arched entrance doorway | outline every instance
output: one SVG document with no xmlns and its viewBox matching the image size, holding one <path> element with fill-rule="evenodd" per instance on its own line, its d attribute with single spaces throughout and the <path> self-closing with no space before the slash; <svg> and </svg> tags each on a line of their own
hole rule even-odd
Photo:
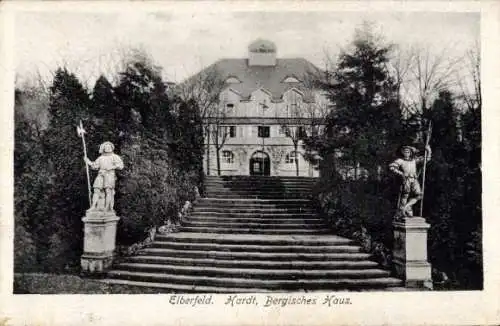
<svg viewBox="0 0 500 326">
<path fill-rule="evenodd" d="M 260 151 L 257 151 L 251 156 L 250 161 L 250 175 L 258 175 L 269 176 L 270 174 L 270 159 L 268 154 L 264 152 Z"/>
</svg>

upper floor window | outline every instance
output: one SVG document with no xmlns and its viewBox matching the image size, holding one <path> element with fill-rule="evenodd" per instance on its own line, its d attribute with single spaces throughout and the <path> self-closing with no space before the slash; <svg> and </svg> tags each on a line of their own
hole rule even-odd
<svg viewBox="0 0 500 326">
<path fill-rule="evenodd" d="M 222 138 L 223 137 L 228 137 L 232 138 L 236 137 L 236 127 L 234 126 L 223 126 L 218 130 L 220 131 L 220 135 L 218 135 Z"/>
<path fill-rule="evenodd" d="M 294 152 L 289 152 L 291 153 L 286 154 L 285 159 L 285 163 L 289 164 L 293 164 L 296 163 L 297 158 L 297 154 L 294 150 Z"/>
<path fill-rule="evenodd" d="M 236 127 L 234 126 L 228 126 L 226 127 L 227 129 L 226 131 L 228 135 L 230 138 L 235 138 L 236 136 Z"/>
<path fill-rule="evenodd" d="M 229 164 L 233 164 L 234 162 L 234 156 L 233 152 L 226 150 L 225 149 L 222 153 L 222 159 L 223 163 Z"/>
<path fill-rule="evenodd" d="M 299 83 L 300 81 L 296 78 L 292 76 L 290 76 L 286 77 L 283 81 L 283 83 Z"/>
<path fill-rule="evenodd" d="M 236 127 L 234 126 L 219 126 L 217 132 L 218 130 L 218 137 L 221 139 L 225 139 L 223 138 L 228 137 L 232 138 L 236 137 Z"/>
<path fill-rule="evenodd" d="M 233 76 L 229 77 L 224 81 L 229 84 L 234 84 L 241 83 L 241 81 L 237 78 Z"/>
<path fill-rule="evenodd" d="M 262 138 L 266 138 L 270 137 L 270 127 L 268 126 L 258 126 L 258 137 Z"/>
<path fill-rule="evenodd" d="M 307 136 L 306 128 L 303 126 L 297 126 L 297 137 L 300 138 L 306 138 Z"/>
</svg>

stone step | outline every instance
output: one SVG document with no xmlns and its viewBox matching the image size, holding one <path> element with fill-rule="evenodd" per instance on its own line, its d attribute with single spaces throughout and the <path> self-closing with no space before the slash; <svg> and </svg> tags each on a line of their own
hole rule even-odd
<svg viewBox="0 0 500 326">
<path fill-rule="evenodd" d="M 273 192 L 277 192 L 281 191 L 290 192 L 300 192 L 305 193 L 313 191 L 314 188 L 312 186 L 292 185 L 281 185 L 283 186 L 275 185 L 268 185 L 264 186 L 249 184 L 236 185 L 228 184 L 221 184 L 215 185 L 205 185 L 204 189 L 205 192 L 218 191 L 250 191 Z"/>
<path fill-rule="evenodd" d="M 317 182 L 320 178 L 303 177 L 299 176 L 285 176 L 281 177 L 277 176 L 248 176 L 242 175 L 244 176 L 205 176 L 203 181 L 219 181 L 217 180 L 224 181 L 243 181 L 266 182 L 277 182 L 296 181 L 313 182 Z"/>
<path fill-rule="evenodd" d="M 268 179 L 260 180 L 259 179 L 249 180 L 242 179 L 238 180 L 233 179 L 233 180 L 208 179 L 203 180 L 203 185 L 243 185 L 247 184 L 259 186 L 275 186 L 294 185 L 312 187 L 316 186 L 317 181 L 313 180 L 313 181 L 305 179 L 289 180 Z"/>
<path fill-rule="evenodd" d="M 299 191 L 287 191 L 281 190 L 265 191 L 249 189 L 247 190 L 239 190 L 231 189 L 233 190 L 226 189 L 228 190 L 213 190 L 205 191 L 206 197 L 212 197 L 220 195 L 224 195 L 227 197 L 231 198 L 235 195 L 242 196 L 242 198 L 254 198 L 252 197 L 261 198 L 259 197 L 266 198 L 309 198 L 311 192 Z"/>
<path fill-rule="evenodd" d="M 281 192 L 271 193 L 263 193 L 256 191 L 255 193 L 251 193 L 238 192 L 234 191 L 230 193 L 218 192 L 207 192 L 206 197 L 221 198 L 228 199 L 226 198 L 238 199 L 242 198 L 247 199 L 305 199 L 311 195 L 306 195 L 302 193 L 285 193 Z"/>
<path fill-rule="evenodd" d="M 191 232 L 222 233 L 240 233 L 263 234 L 327 234 L 332 232 L 329 228 L 317 228 L 313 229 L 293 228 L 281 228 L 277 229 L 263 228 L 242 228 L 234 229 L 236 228 L 213 227 L 204 227 L 184 226 L 180 226 L 179 231 L 187 232 Z"/>
<path fill-rule="evenodd" d="M 281 212 L 286 213 L 294 209 L 300 209 L 304 210 L 313 211 L 310 203 L 290 203 L 285 205 L 283 204 L 256 203 L 252 203 L 226 202 L 216 202 L 218 201 L 211 202 L 207 201 L 201 202 L 196 201 L 193 209 L 206 208 L 226 208 L 249 209 L 263 209 L 268 210 L 273 209 Z"/>
<path fill-rule="evenodd" d="M 123 279 L 106 279 L 100 280 L 105 283 L 110 284 L 132 286 L 153 288 L 159 291 L 156 293 L 220 293 L 255 293 L 264 292 L 262 293 L 270 292 L 270 290 L 255 288 L 224 287 L 220 286 L 200 286 L 189 284 L 158 283 L 154 282 L 148 282 L 134 281 Z"/>
<path fill-rule="evenodd" d="M 339 269 L 327 270 L 321 269 L 317 270 L 309 269 L 266 269 L 244 268 L 231 268 L 200 266 L 185 266 L 162 264 L 132 263 L 122 263 L 115 266 L 113 270 L 115 272 L 125 271 L 130 272 L 135 271 L 143 273 L 163 273 L 185 275 L 235 277 L 244 277 L 248 279 L 272 279 L 279 280 L 321 278 L 336 279 L 341 278 L 360 279 L 384 277 L 390 276 L 390 272 L 379 269 Z"/>
<path fill-rule="evenodd" d="M 121 279 L 144 282 L 171 283 L 199 286 L 220 286 L 225 287 L 254 288 L 260 288 L 272 290 L 299 290 L 303 289 L 314 290 L 353 289 L 380 287 L 397 286 L 401 286 L 401 280 L 389 277 L 365 278 L 341 278 L 329 279 L 324 277 L 313 279 L 287 279 L 283 280 L 279 279 L 250 279 L 246 277 L 228 277 L 214 276 L 192 275 L 180 275 L 175 272 L 171 274 L 166 272 L 160 273 L 154 273 L 131 271 L 119 271 L 113 270 L 108 273 L 108 277 L 117 279 Z"/>
<path fill-rule="evenodd" d="M 277 217 L 273 215 L 269 215 L 267 218 L 262 215 L 254 215 L 246 217 L 238 217 L 242 215 L 233 214 L 229 215 L 224 215 L 224 217 L 209 215 L 197 215 L 199 214 L 189 216 L 188 221 L 191 222 L 230 223 L 246 223 L 273 224 L 293 224 L 297 223 L 312 224 L 324 224 L 324 220 L 319 218 L 308 218 L 308 216 L 301 214 L 293 218 L 283 218 Z"/>
<path fill-rule="evenodd" d="M 378 268 L 378 263 L 366 260 L 356 261 L 303 261 L 299 260 L 287 261 L 251 260 L 246 259 L 230 260 L 220 259 L 200 258 L 170 257 L 147 255 L 139 255 L 128 258 L 128 261 L 131 262 L 157 264 L 164 264 L 188 266 L 207 266 L 216 267 L 239 268 L 279 269 L 357 269 Z"/>
<path fill-rule="evenodd" d="M 315 184 L 305 183 L 257 183 L 245 182 L 241 183 L 233 182 L 204 182 L 205 189 L 209 188 L 213 188 L 224 189 L 231 188 L 249 189 L 245 187 L 260 189 L 279 189 L 302 190 L 300 189 L 306 190 L 310 190 L 314 188 Z"/>
<path fill-rule="evenodd" d="M 214 191 L 247 191 L 256 190 L 264 192 L 274 192 L 278 191 L 293 192 L 310 192 L 312 189 L 312 187 L 304 186 L 288 186 L 266 185 L 260 186 L 254 185 L 256 186 L 250 185 L 237 185 L 220 184 L 216 185 L 205 185 L 205 192 Z"/>
<path fill-rule="evenodd" d="M 206 227 L 229 228 L 236 230 L 243 229 L 258 229 L 262 228 L 267 229 L 313 229 L 326 228 L 326 225 L 320 221 L 321 222 L 309 223 L 305 223 L 298 221 L 292 224 L 292 223 L 285 224 L 279 223 L 248 223 L 236 222 L 206 221 L 199 221 L 187 220 L 180 223 L 184 227 Z"/>
<path fill-rule="evenodd" d="M 215 208 L 205 207 L 203 208 L 195 208 L 190 212 L 189 216 L 193 217 L 198 216 L 198 217 L 227 218 L 250 218 L 273 219 L 303 219 L 320 218 L 317 213 L 311 210 L 303 208 L 294 209 L 289 212 L 278 209 L 253 209 L 227 208 Z"/>
<path fill-rule="evenodd" d="M 316 216 L 315 212 L 309 208 L 302 208 L 302 207 L 286 209 L 270 208 L 249 208 L 241 207 L 243 208 L 235 207 L 212 207 L 206 206 L 203 207 L 195 206 L 192 211 L 191 215 L 198 214 L 219 216 L 236 215 L 244 217 L 247 216 L 249 217 L 254 216 L 280 216 L 282 217 L 289 216 L 293 217 L 301 215 L 306 216 Z"/>
<path fill-rule="evenodd" d="M 248 245 L 275 245 L 279 246 L 284 245 L 317 245 L 321 246 L 330 245 L 345 245 L 354 244 L 354 241 L 346 238 L 334 235 L 269 235 L 247 234 L 216 234 L 204 233 L 179 232 L 175 233 L 171 233 L 167 235 L 157 234 L 154 240 L 163 241 L 210 243 Z"/>
<path fill-rule="evenodd" d="M 212 198 L 208 196 L 203 198 L 199 198 L 196 202 L 198 204 L 210 203 L 211 204 L 227 204 L 250 205 L 256 204 L 261 205 L 278 205 L 281 207 L 286 207 L 298 205 L 306 206 L 311 205 L 311 199 L 260 199 L 238 198 Z"/>
<path fill-rule="evenodd" d="M 251 188 L 247 189 L 208 189 L 204 192 L 206 196 L 221 195 L 233 195 L 235 194 L 249 196 L 249 197 L 257 195 L 268 196 L 285 195 L 290 196 L 294 196 L 293 198 L 299 197 L 307 198 L 311 194 L 311 190 L 305 191 L 296 191 L 280 189 L 275 189 L 267 191 L 260 189 L 256 189 Z"/>
<path fill-rule="evenodd" d="M 324 246 L 290 245 L 250 245 L 207 243 L 180 243 L 173 241 L 155 241 L 150 248 L 162 248 L 187 250 L 210 251 L 239 252 L 254 252 L 289 253 L 356 253 L 363 252 L 359 246 L 349 245 Z"/>
<path fill-rule="evenodd" d="M 316 186 L 316 182 L 301 180 L 275 181 L 277 180 L 258 181 L 252 180 L 241 180 L 237 181 L 235 180 L 231 181 L 217 180 L 206 180 L 202 183 L 205 187 L 214 186 L 224 185 L 231 186 L 245 186 L 247 185 L 253 187 L 259 187 L 257 188 L 269 186 L 274 187 L 307 187 L 311 188 Z"/>
<path fill-rule="evenodd" d="M 310 196 L 317 179 L 301 177 L 211 176 L 205 178 L 204 198 L 197 199 L 191 212 L 183 221 L 177 232 L 164 235 L 157 234 L 154 242 L 134 256 L 125 258 L 114 266 L 105 283 L 153 287 L 160 292 L 185 292 L 236 293 L 278 291 L 376 290 L 401 287 L 401 280 L 390 277 L 390 272 L 382 269 L 352 240 L 332 234 L 332 230 L 327 226 L 314 209 Z"/>
<path fill-rule="evenodd" d="M 290 261 L 294 260 L 307 261 L 353 261 L 366 260 L 370 259 L 371 255 L 366 253 L 358 252 L 323 253 L 300 253 L 266 252 L 259 252 L 243 251 L 239 252 L 217 251 L 193 250 L 170 249 L 164 248 L 146 248 L 141 250 L 141 254 L 148 255 L 171 257 L 203 258 L 220 259 L 237 259 L 279 261 Z"/>
<path fill-rule="evenodd" d="M 316 186 L 316 182 L 307 181 L 303 180 L 291 180 L 283 181 L 269 180 L 265 181 L 245 180 L 241 180 L 237 181 L 235 180 L 231 181 L 219 180 L 206 180 L 202 183 L 205 187 L 210 186 L 217 186 L 221 185 L 234 186 L 241 186 L 248 185 L 254 187 L 276 186 L 277 187 L 307 187 L 311 188 Z"/>
</svg>

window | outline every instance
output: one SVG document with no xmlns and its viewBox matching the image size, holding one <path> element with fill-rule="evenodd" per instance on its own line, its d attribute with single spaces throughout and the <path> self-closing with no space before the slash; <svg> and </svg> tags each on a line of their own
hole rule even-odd
<svg viewBox="0 0 500 326">
<path fill-rule="evenodd" d="M 266 138 L 270 137 L 270 127 L 268 126 L 258 126 L 258 137 L 262 138 Z"/>
<path fill-rule="evenodd" d="M 234 156 L 233 152 L 225 150 L 225 151 L 222 152 L 222 159 L 223 163 L 228 164 L 233 164 L 234 162 Z"/>
<path fill-rule="evenodd" d="M 226 108 L 230 110 L 234 108 L 234 104 L 232 103 L 228 103 L 227 105 L 226 103 Z"/>
<path fill-rule="evenodd" d="M 297 134 L 298 138 L 302 138 L 302 139 L 307 137 L 307 135 L 306 130 L 304 126 L 298 126 L 297 129 L 298 127 Z"/>
<path fill-rule="evenodd" d="M 242 82 L 237 78 L 233 76 L 231 76 L 227 78 L 225 82 L 229 84 L 237 84 Z"/>
<path fill-rule="evenodd" d="M 297 159 L 297 157 L 296 152 L 291 152 L 287 154 L 285 158 L 285 163 L 290 164 L 295 164 L 295 163 Z"/>
<path fill-rule="evenodd" d="M 219 129 L 219 136 L 222 140 L 224 137 L 228 137 L 232 138 L 236 137 L 236 127 L 234 126 L 221 126 Z"/>
<path fill-rule="evenodd" d="M 288 78 L 287 76 L 283 82 L 284 83 L 299 83 L 300 81 L 296 78 L 292 76 L 288 76 Z"/>
<path fill-rule="evenodd" d="M 235 138 L 236 136 L 236 127 L 234 126 L 228 126 L 226 131 L 230 138 Z"/>
</svg>

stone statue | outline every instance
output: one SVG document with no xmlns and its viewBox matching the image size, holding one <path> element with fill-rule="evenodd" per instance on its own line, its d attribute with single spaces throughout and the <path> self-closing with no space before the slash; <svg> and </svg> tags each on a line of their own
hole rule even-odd
<svg viewBox="0 0 500 326">
<path fill-rule="evenodd" d="M 412 206 L 423 198 L 422 190 L 418 179 L 417 164 L 427 162 L 431 159 L 431 148 L 427 144 L 425 148 L 426 156 L 415 156 L 418 154 L 418 150 L 414 147 L 410 146 L 402 146 L 401 151 L 402 157 L 397 159 L 389 165 L 390 171 L 402 177 L 402 182 L 399 201 L 398 202 L 398 212 L 397 217 L 409 217 L 413 216 Z"/>
<path fill-rule="evenodd" d="M 92 202 L 90 210 L 105 211 L 114 211 L 114 201 L 116 177 L 115 172 L 116 168 L 120 170 L 124 167 L 122 159 L 117 155 L 113 153 L 114 149 L 114 145 L 108 141 L 101 144 L 99 148 L 99 152 L 101 155 L 93 162 L 89 160 L 85 155 L 84 160 L 93 170 L 99 170 L 93 185 L 94 192 L 93 193 Z"/>
</svg>

